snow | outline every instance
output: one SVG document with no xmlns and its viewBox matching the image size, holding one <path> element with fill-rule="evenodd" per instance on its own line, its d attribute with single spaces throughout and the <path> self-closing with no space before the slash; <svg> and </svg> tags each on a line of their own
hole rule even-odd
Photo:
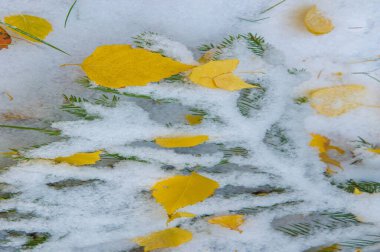
<svg viewBox="0 0 380 252">
<path fill-rule="evenodd" d="M 53 24 L 54 30 L 47 38 L 48 42 L 69 52 L 71 56 L 64 55 L 48 47 L 15 40 L 8 50 L 0 50 L 2 78 L 0 84 L 0 123 L 39 127 L 51 127 L 61 130 L 62 137 L 54 138 L 35 132 L 0 129 L 0 150 L 45 144 L 21 153 L 36 160 L 20 162 L 0 173 L 0 193 L 2 183 L 7 183 L 6 189 L 19 194 L 10 199 L 0 201 L 0 211 L 15 209 L 21 213 L 33 213 L 32 217 L 11 221 L 0 217 L 0 249 L 12 251 L 21 245 L 19 238 L 4 243 L 4 231 L 46 232 L 52 236 L 32 251 L 129 251 L 137 247 L 132 238 L 166 228 L 166 211 L 151 197 L 150 188 L 158 180 L 197 169 L 199 173 L 218 182 L 221 186 L 212 198 L 183 209 L 198 215 L 195 219 L 176 219 L 169 226 L 179 225 L 193 233 L 193 240 L 171 251 L 304 251 L 312 247 L 342 242 L 372 234 L 379 235 L 380 195 L 374 194 L 352 195 L 330 183 L 340 183 L 350 179 L 380 181 L 379 156 L 355 145 L 359 137 L 378 145 L 380 117 L 376 106 L 380 105 L 379 82 L 375 79 L 378 71 L 380 3 L 376 0 L 297 1 L 287 0 L 269 11 L 264 10 L 280 1 L 252 1 L 184 0 L 177 2 L 166 0 L 157 1 L 135 0 L 78 0 L 65 29 L 63 23 L 72 0 L 49 1 L 3 0 L 0 4 L 0 16 L 23 13 L 44 17 Z M 189 83 L 163 81 L 143 87 L 127 87 L 119 91 L 151 96 L 154 101 L 121 96 L 115 108 L 87 103 L 82 104 L 88 112 L 100 118 L 82 121 L 59 110 L 64 94 L 95 98 L 100 93 L 80 86 L 74 81 L 84 73 L 76 66 L 59 67 L 66 63 L 79 63 L 99 45 L 133 43 L 133 37 L 145 32 L 155 32 L 144 34 L 152 43 L 146 48 L 188 64 L 196 64 L 201 54 L 196 47 L 206 43 L 218 44 L 229 35 L 257 33 L 269 43 L 262 58 L 249 51 L 242 39 L 223 51 L 221 58 L 237 58 L 241 61 L 234 73 L 246 80 L 259 83 L 267 90 L 257 109 L 252 109 L 249 117 L 243 116 L 236 105 L 241 93 L 215 89 L 208 89 Z M 293 100 L 307 95 L 310 90 L 342 84 L 362 84 L 367 90 L 363 106 L 337 117 L 327 117 L 316 113 L 308 103 L 299 105 Z M 364 224 L 331 230 L 321 229 L 309 236 L 291 237 L 273 228 L 273 220 L 290 215 L 315 213 L 324 211 L 352 213 L 371 225 Z M 323 175 L 325 164 L 319 160 L 317 151 L 309 147 L 310 133 L 317 133 L 329 137 L 332 143 L 348 151 L 340 159 L 344 170 L 329 178 Z M 145 163 L 133 161 L 103 161 L 94 166 L 77 168 L 66 164 L 56 164 L 46 159 L 102 149 L 106 152 L 142 159 Z M 307 32 L 302 23 L 302 14 L 314 3 L 333 21 L 335 28 L 329 35 L 315 36 Z M 205 145 L 177 150 L 160 148 L 151 141 L 156 137 L 162 136 L 207 134 L 211 138 Z M 242 234 L 207 223 L 207 216 L 242 212 L 246 217 Z M 201 109 L 208 112 L 201 125 L 189 126 L 183 118 L 193 109 Z M 228 158 L 229 163 L 221 164 L 227 148 L 242 147 L 248 150 L 248 156 L 235 155 Z M 289 141 L 284 146 L 267 136 L 277 127 L 284 130 Z M 80 180 L 79 185 L 58 189 L 50 185 L 68 179 Z M 285 190 L 264 196 L 253 194 L 269 186 Z M 8 120 L 5 113 L 21 115 L 23 120 Z M 293 68 L 306 70 L 295 74 L 287 72 Z M 171 103 L 157 102 L 158 99 L 173 99 Z M 356 157 L 363 159 L 359 164 L 352 164 Z M 267 18 L 261 21 L 249 22 L 240 18 L 253 20 Z M 8 160 L 2 160 L 1 164 L 6 167 Z M 376 252 L 376 246 L 367 250 Z"/>
</svg>

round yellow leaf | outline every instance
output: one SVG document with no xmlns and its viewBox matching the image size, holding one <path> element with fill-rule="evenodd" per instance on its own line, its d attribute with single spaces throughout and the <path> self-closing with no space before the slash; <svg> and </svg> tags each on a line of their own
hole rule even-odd
<svg viewBox="0 0 380 252">
<path fill-rule="evenodd" d="M 154 53 L 141 48 L 133 48 L 129 45 L 104 45 L 96 48 L 92 54 L 84 60 L 81 66 L 84 71 L 90 79 L 99 85 L 111 88 L 122 88 L 128 86 L 144 86 L 151 82 L 156 82 L 192 68 L 193 66 L 184 64 L 167 57 L 164 57 L 158 53 Z"/>
<path fill-rule="evenodd" d="M 166 148 L 180 148 L 193 147 L 201 144 L 207 141 L 210 138 L 206 135 L 199 135 L 195 136 L 187 136 L 171 137 L 163 138 L 165 137 L 160 137 L 155 139 L 155 143 L 160 146 Z"/>
<path fill-rule="evenodd" d="M 33 35 L 42 40 L 44 40 L 49 33 L 53 30 L 52 26 L 46 19 L 39 17 L 28 15 L 14 15 L 12 16 L 8 16 L 4 18 L 5 23 L 12 25 L 28 33 Z M 19 33 L 20 35 L 21 36 L 28 40 L 35 42 L 39 42 L 21 33 Z"/>
<path fill-rule="evenodd" d="M 332 24 L 331 20 L 323 16 L 322 14 L 314 4 L 307 12 L 304 18 L 304 23 L 309 32 L 314 33 L 312 34 L 319 35 L 326 34 L 330 32 L 334 29 L 334 25 Z"/>
<path fill-rule="evenodd" d="M 219 184 L 215 181 L 194 172 L 189 175 L 178 175 L 161 181 L 156 183 L 152 188 L 152 194 L 155 199 L 164 207 L 168 214 L 170 216 L 176 212 L 177 210 L 186 206 L 195 204 L 204 200 L 213 194 L 215 190 L 219 187 Z"/>
<path fill-rule="evenodd" d="M 192 232 L 179 228 L 170 228 L 164 230 L 152 233 L 146 236 L 140 237 L 133 239 L 137 244 L 144 247 L 144 251 L 151 251 L 157 249 L 165 248 L 176 247 L 191 240 L 192 238 Z"/>
<path fill-rule="evenodd" d="M 346 85 L 330 87 L 314 90 L 309 93 L 309 98 L 311 106 L 319 113 L 327 116 L 332 117 L 338 116 L 358 107 L 362 105 L 361 101 L 365 93 L 365 87 L 361 85 L 356 85 Z"/>
<path fill-rule="evenodd" d="M 203 118 L 204 117 L 200 115 L 196 115 L 186 114 L 185 117 L 186 121 L 187 119 L 188 124 L 192 125 L 196 125 L 202 123 Z"/>
</svg>

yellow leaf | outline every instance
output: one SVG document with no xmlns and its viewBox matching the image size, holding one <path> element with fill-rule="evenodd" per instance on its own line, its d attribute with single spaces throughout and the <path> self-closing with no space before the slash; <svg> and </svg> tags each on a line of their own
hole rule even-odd
<svg viewBox="0 0 380 252">
<path fill-rule="evenodd" d="M 244 223 L 244 216 L 242 215 L 227 215 L 223 216 L 217 216 L 209 219 L 208 222 L 211 224 L 216 224 L 239 232 L 243 232 L 238 228 Z"/>
<path fill-rule="evenodd" d="M 190 80 L 195 83 L 209 88 L 221 88 L 232 91 L 237 90 L 244 88 L 251 88 L 256 87 L 246 83 L 236 76 L 235 77 L 232 73 L 237 67 L 240 61 L 236 59 L 227 59 L 225 60 L 211 61 L 207 63 L 194 68 L 193 68 L 189 77 Z M 228 73 L 230 75 L 224 75 Z"/>
<path fill-rule="evenodd" d="M 196 216 L 195 214 L 187 212 L 176 212 L 176 213 L 169 215 L 169 217 L 167 221 L 167 224 L 174 220 L 178 218 L 192 218 Z"/>
<path fill-rule="evenodd" d="M 198 59 L 198 62 L 204 64 L 210 61 L 211 61 L 214 56 L 216 52 L 216 50 L 215 49 L 211 49 L 209 50 L 203 54 L 201 58 Z"/>
<path fill-rule="evenodd" d="M 80 166 L 94 164 L 98 161 L 100 160 L 100 153 L 101 155 L 102 151 L 95 151 L 97 152 L 87 153 L 77 153 L 70 156 L 62 157 L 58 157 L 54 159 L 54 161 L 59 163 L 63 162 L 67 163 L 71 165 Z"/>
<path fill-rule="evenodd" d="M 328 176 L 332 176 L 333 175 L 336 173 L 338 172 L 336 172 L 329 167 L 327 167 L 325 171 Z"/>
<path fill-rule="evenodd" d="M 190 125 L 196 125 L 202 123 L 203 117 L 204 116 L 199 115 L 195 115 L 187 114 L 186 113 L 185 118 Z"/>
<path fill-rule="evenodd" d="M 28 15 L 15 15 L 11 16 L 8 16 L 4 18 L 5 23 L 7 23 L 16 27 L 28 33 L 33 35 L 42 40 L 44 40 L 49 33 L 53 30 L 52 26 L 46 19 L 34 16 Z M 38 41 L 33 39 L 28 36 L 19 33 L 21 36 L 28 40 L 35 42 L 40 42 Z"/>
<path fill-rule="evenodd" d="M 380 149 L 373 149 L 369 148 L 368 150 L 367 148 L 367 151 L 378 154 L 380 154 Z"/>
<path fill-rule="evenodd" d="M 178 148 L 191 147 L 199 145 L 207 141 L 210 138 L 206 135 L 199 135 L 195 136 L 190 136 L 170 137 L 167 138 L 159 137 L 155 139 L 155 143 L 160 146 L 166 148 Z"/>
<path fill-rule="evenodd" d="M 211 196 L 214 192 L 219 186 L 217 182 L 206 177 L 200 175 L 194 172 L 189 175 L 180 175 L 174 176 L 156 183 L 152 188 L 152 194 L 155 199 L 159 203 L 164 207 L 167 212 L 169 216 L 176 212 L 176 210 L 184 207 L 190 205 L 200 202 Z"/>
<path fill-rule="evenodd" d="M 362 194 L 362 192 L 359 188 L 355 187 L 353 193 L 353 194 L 358 195 Z"/>
<path fill-rule="evenodd" d="M 322 14 L 314 4 L 307 12 L 304 18 L 304 23 L 309 32 L 314 33 L 312 34 L 319 35 L 326 34 L 330 32 L 334 29 L 334 25 L 332 24 L 331 20 L 323 16 Z"/>
<path fill-rule="evenodd" d="M 168 57 L 164 57 L 158 53 L 154 53 L 141 48 L 133 48 L 129 45 L 104 45 L 96 48 L 92 54 L 84 60 L 81 66 L 84 71 L 90 79 L 99 85 L 112 88 L 122 88 L 128 86 L 144 86 L 151 82 L 156 82 L 192 68 L 193 66 L 180 63 Z"/>
<path fill-rule="evenodd" d="M 152 233 L 146 236 L 140 237 L 133 239 L 137 244 L 144 247 L 144 252 L 151 251 L 157 249 L 165 248 L 176 247 L 184 243 L 189 242 L 192 238 L 192 233 L 186 230 L 178 228 L 171 228 Z"/>
<path fill-rule="evenodd" d="M 340 246 L 338 244 L 334 244 L 332 245 L 327 247 L 323 247 L 317 250 L 319 251 L 316 252 L 337 252 L 342 250 Z"/>
<path fill-rule="evenodd" d="M 214 78 L 214 82 L 217 87 L 222 89 L 230 91 L 234 91 L 249 88 L 257 88 L 257 86 L 249 84 L 240 79 L 239 77 L 231 73 L 226 73 L 228 74 L 223 74 L 218 76 Z"/>
<path fill-rule="evenodd" d="M 342 169 L 343 169 L 339 161 L 336 160 L 332 158 L 326 153 L 320 153 L 319 156 L 321 161 L 325 162 L 324 163 L 333 165 Z"/>
<path fill-rule="evenodd" d="M 330 140 L 326 137 L 321 135 L 312 133 L 313 134 L 309 134 L 312 136 L 311 142 L 310 140 L 309 146 L 317 148 L 320 153 L 327 152 L 328 148 L 330 144 Z"/>
<path fill-rule="evenodd" d="M 311 106 L 319 113 L 326 116 L 333 117 L 338 116 L 358 107 L 362 105 L 361 100 L 365 93 L 365 87 L 361 85 L 341 85 L 343 86 L 338 86 L 323 88 L 311 91 L 309 94 L 309 98 Z"/>
</svg>

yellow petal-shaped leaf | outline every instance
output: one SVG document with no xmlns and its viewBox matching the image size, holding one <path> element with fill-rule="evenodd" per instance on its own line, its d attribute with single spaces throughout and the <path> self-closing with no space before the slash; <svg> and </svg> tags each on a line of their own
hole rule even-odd
<svg viewBox="0 0 380 252">
<path fill-rule="evenodd" d="M 332 24 L 331 20 L 323 16 L 323 15 L 314 4 L 307 12 L 304 18 L 304 23 L 309 32 L 314 33 L 312 34 L 319 35 L 326 34 L 330 32 L 334 29 L 334 25 Z"/>
<path fill-rule="evenodd" d="M 189 125 L 196 125 L 202 123 L 203 117 L 204 116 L 198 115 L 187 114 L 186 113 L 185 118 Z"/>
<path fill-rule="evenodd" d="M 209 219 L 208 222 L 211 224 L 216 224 L 226 228 L 240 232 L 242 232 L 239 228 L 244 222 L 244 216 L 242 215 L 226 215 L 224 216 L 217 216 Z"/>
<path fill-rule="evenodd" d="M 214 82 L 217 87 L 226 90 L 231 91 L 235 91 L 243 89 L 252 88 L 257 88 L 257 86 L 249 84 L 245 82 L 237 76 L 231 73 L 226 73 L 228 74 L 223 74 L 218 76 L 214 78 Z"/>
<path fill-rule="evenodd" d="M 217 88 L 217 87 L 214 82 L 214 78 L 220 75 L 233 72 L 236 68 L 239 63 L 239 60 L 235 59 L 226 59 L 228 60 L 211 61 L 203 65 L 198 66 L 192 69 L 190 76 L 189 74 L 189 79 L 193 82 L 200 85 L 210 88 Z"/>
<path fill-rule="evenodd" d="M 77 153 L 70 156 L 60 157 L 55 158 L 54 161 L 57 162 L 61 163 L 62 162 L 77 166 L 89 165 L 94 164 L 101 159 L 99 155 L 103 152 L 101 151 L 95 151 L 97 152 L 85 153 Z"/>
<path fill-rule="evenodd" d="M 166 148 L 180 148 L 191 147 L 199 145 L 207 141 L 210 138 L 206 135 L 199 135 L 195 136 L 187 136 L 173 137 L 163 138 L 165 137 L 160 137 L 155 139 L 155 143 L 160 146 Z"/>
<path fill-rule="evenodd" d="M 53 29 L 52 26 L 46 19 L 39 17 L 28 15 L 15 15 L 11 16 L 8 16 L 4 18 L 5 23 L 7 23 L 16 27 L 28 33 L 33 35 L 42 40 L 44 40 L 47 36 Z M 19 33 L 20 35 L 21 36 L 28 40 L 35 42 L 39 42 L 23 34 Z"/>
<path fill-rule="evenodd" d="M 141 48 L 133 48 L 129 45 L 104 45 L 96 48 L 92 54 L 84 60 L 81 66 L 84 71 L 90 79 L 99 85 L 112 88 L 122 88 L 128 86 L 144 86 L 151 82 L 156 82 L 160 80 L 190 69 L 194 66 L 184 64 L 167 57 L 164 57 L 158 53 L 154 53 Z"/>
<path fill-rule="evenodd" d="M 174 220 L 178 218 L 192 218 L 196 216 L 195 214 L 187 212 L 176 212 L 176 213 L 169 215 L 169 217 L 167 221 L 167 224 Z"/>
<path fill-rule="evenodd" d="M 175 247 L 179 246 L 184 243 L 189 242 L 192 238 L 192 232 L 179 228 L 170 228 L 164 230 L 152 233 L 146 236 L 140 237 L 133 239 L 137 244 L 144 247 L 144 251 L 150 251 L 158 249 Z"/>
<path fill-rule="evenodd" d="M 217 182 L 194 172 L 189 175 L 180 175 L 174 176 L 156 183 L 152 188 L 152 194 L 155 199 L 159 203 L 164 207 L 167 212 L 169 216 L 176 212 L 176 210 L 184 207 L 190 205 L 200 202 L 211 196 L 214 192 L 219 186 Z"/>
<path fill-rule="evenodd" d="M 319 113 L 326 116 L 333 117 L 338 116 L 362 105 L 362 100 L 364 96 L 365 92 L 365 87 L 361 85 L 341 85 L 343 86 L 338 86 L 323 88 L 311 91 L 309 94 L 309 98 L 311 106 Z"/>
</svg>

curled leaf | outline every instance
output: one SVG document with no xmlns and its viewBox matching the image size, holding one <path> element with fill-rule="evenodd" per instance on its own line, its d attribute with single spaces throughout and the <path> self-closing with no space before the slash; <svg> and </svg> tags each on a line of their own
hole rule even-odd
<svg viewBox="0 0 380 252">
<path fill-rule="evenodd" d="M 88 165 L 94 164 L 101 159 L 99 155 L 103 152 L 101 151 L 95 151 L 97 152 L 85 153 L 77 153 L 70 156 L 60 157 L 55 158 L 54 161 L 60 163 L 62 162 L 67 163 L 71 165 L 79 166 Z"/>
<path fill-rule="evenodd" d="M 199 115 L 195 115 L 187 114 L 186 113 L 185 118 L 188 123 L 188 124 L 192 125 L 196 125 L 202 123 L 203 117 L 204 116 Z"/>
<path fill-rule="evenodd" d="M 160 137 L 155 139 L 155 143 L 160 146 L 166 148 L 180 148 L 191 147 L 199 145 L 207 141 L 210 138 L 206 135 L 199 135 L 195 136 L 187 136 L 173 137 L 163 138 L 165 137 Z"/>
<path fill-rule="evenodd" d="M 193 82 L 202 86 L 210 88 L 219 88 L 231 91 L 239 90 L 245 88 L 254 88 L 258 86 L 248 84 L 232 73 L 237 67 L 240 61 L 236 59 L 227 59 L 225 60 L 211 61 L 199 66 L 192 69 L 189 79 Z"/>
<path fill-rule="evenodd" d="M 156 183 L 152 188 L 152 194 L 156 201 L 162 205 L 170 216 L 176 212 L 177 210 L 186 206 L 195 204 L 204 200 L 213 194 L 215 190 L 219 187 L 219 184 L 215 181 L 203 176 L 197 173 L 193 172 L 189 175 L 178 175 L 161 181 Z"/>
<path fill-rule="evenodd" d="M 323 115 L 331 117 L 335 117 L 345 113 L 358 107 L 362 105 L 361 101 L 365 93 L 365 87 L 361 85 L 356 85 L 346 85 L 330 87 L 318 89 L 314 90 L 309 93 L 309 98 L 311 106 L 319 113 Z"/>
<path fill-rule="evenodd" d="M 323 14 L 318 10 L 317 6 L 313 5 L 307 12 L 304 18 L 304 23 L 309 32 L 314 33 L 312 34 L 319 35 L 326 34 L 330 32 L 334 29 L 334 25 L 332 24 L 331 20 L 323 16 Z"/>
<path fill-rule="evenodd" d="M 244 215 L 226 215 L 224 216 L 217 216 L 209 219 L 208 222 L 211 224 L 216 224 L 229 229 L 237 231 L 241 233 L 242 232 L 239 228 L 244 222 Z"/>
<path fill-rule="evenodd" d="M 0 50 L 4 48 L 8 48 L 8 45 L 11 44 L 12 40 L 10 36 L 7 32 L 8 31 L 4 30 L 1 26 L 0 28 Z"/>
<path fill-rule="evenodd" d="M 180 246 L 182 244 L 188 242 L 192 239 L 192 233 L 184 229 L 178 228 L 171 228 L 152 233 L 146 236 L 138 237 L 132 240 L 139 245 L 144 247 L 145 252 L 163 248 L 168 248 Z"/>
<path fill-rule="evenodd" d="M 18 28 L 42 40 L 44 40 L 47 36 L 53 29 L 51 24 L 46 19 L 39 17 L 29 15 L 25 15 L 21 14 L 23 15 L 18 15 L 8 16 L 4 18 L 5 23 L 9 24 Z M 41 42 L 19 32 L 18 33 L 24 38 L 33 42 Z"/>
<path fill-rule="evenodd" d="M 129 45 L 104 45 L 96 48 L 92 54 L 84 60 L 81 66 L 84 71 L 90 79 L 99 85 L 111 88 L 122 88 L 128 86 L 144 86 L 151 82 L 156 82 L 192 68 L 193 66 L 184 64 L 167 57 L 164 57 L 158 53 L 154 53 L 141 48 L 133 48 Z"/>
</svg>

